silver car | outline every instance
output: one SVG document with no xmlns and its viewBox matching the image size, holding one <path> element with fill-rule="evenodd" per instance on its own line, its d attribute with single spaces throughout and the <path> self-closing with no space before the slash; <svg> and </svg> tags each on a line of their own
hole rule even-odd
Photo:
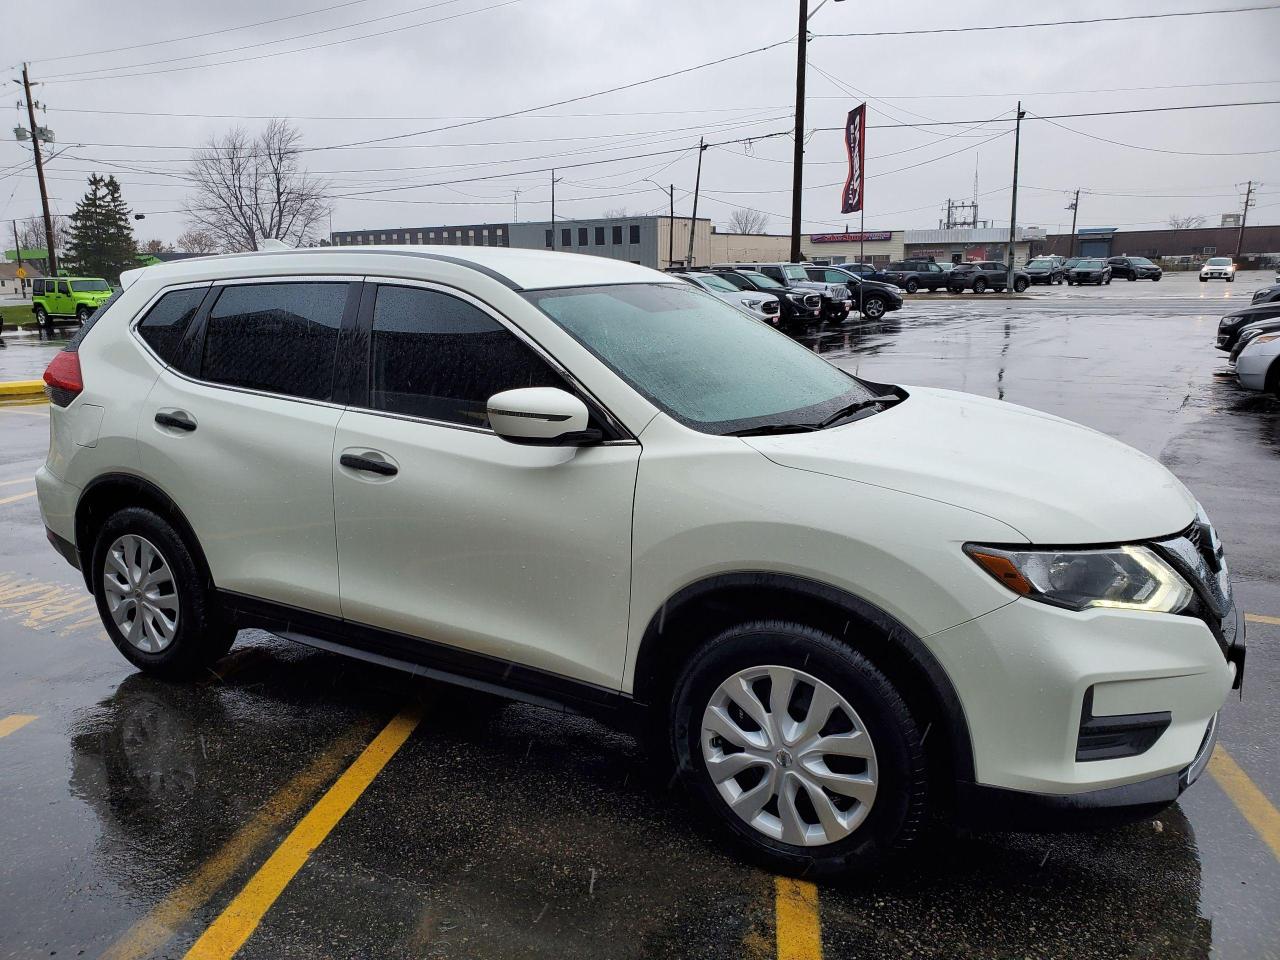
<svg viewBox="0 0 1280 960">
<path fill-rule="evenodd" d="M 773 326 L 781 326 L 780 306 L 776 295 L 758 290 L 741 290 L 726 280 L 713 274 L 694 272 L 678 273 L 681 278 L 726 302 Z"/>
</svg>

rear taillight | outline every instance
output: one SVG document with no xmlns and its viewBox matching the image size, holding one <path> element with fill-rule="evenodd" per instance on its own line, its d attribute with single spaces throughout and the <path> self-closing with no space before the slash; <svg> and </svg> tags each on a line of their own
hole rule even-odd
<svg viewBox="0 0 1280 960">
<path fill-rule="evenodd" d="M 61 407 L 66 407 L 83 391 L 84 387 L 77 351 L 64 350 L 57 353 L 47 368 L 43 377 L 51 402 Z"/>
</svg>

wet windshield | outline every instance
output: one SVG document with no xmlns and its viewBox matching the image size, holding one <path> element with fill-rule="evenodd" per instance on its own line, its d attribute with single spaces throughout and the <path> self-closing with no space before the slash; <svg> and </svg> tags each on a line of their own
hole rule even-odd
<svg viewBox="0 0 1280 960">
<path fill-rule="evenodd" d="M 789 280 L 808 281 L 807 273 L 804 267 L 797 265 L 787 265 L 783 267 L 784 274 Z"/>
<path fill-rule="evenodd" d="M 876 396 L 870 388 L 781 333 L 717 299 L 683 284 L 631 284 L 529 291 L 525 296 L 635 389 L 678 421 L 706 433 L 723 434 L 770 424 L 813 424 L 848 405 Z"/>
<path fill-rule="evenodd" d="M 707 276 L 697 277 L 698 283 L 708 289 L 722 292 L 735 293 L 740 293 L 739 289 L 728 281 L 720 277 L 707 275 Z"/>
<path fill-rule="evenodd" d="M 79 280 L 72 282 L 71 287 L 74 291 L 81 292 L 91 292 L 95 291 L 106 292 L 110 292 L 110 286 L 105 280 L 99 279 L 92 279 L 90 280 Z"/>
</svg>

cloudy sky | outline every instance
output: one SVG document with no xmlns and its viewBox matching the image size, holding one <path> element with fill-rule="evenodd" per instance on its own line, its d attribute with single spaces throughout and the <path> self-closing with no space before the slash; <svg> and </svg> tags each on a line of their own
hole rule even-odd
<svg viewBox="0 0 1280 960">
<path fill-rule="evenodd" d="M 271 116 L 293 119 L 310 149 L 304 164 L 332 184 L 334 229 L 509 221 L 517 198 L 521 221 L 548 217 L 550 166 L 558 164 L 557 216 L 591 216 L 622 207 L 632 214 L 667 210 L 666 184 L 674 184 L 679 215 L 690 211 L 699 134 L 719 145 L 704 154 L 699 214 L 723 225 L 737 206 L 767 211 L 770 233 L 788 230 L 795 68 L 796 3 L 791 0 L 223 0 L 167 0 L 48 0 L 37 17 L 7 18 L 0 42 L 0 66 L 28 60 L 60 152 L 47 168 L 55 212 L 71 213 L 89 172 L 116 172 L 135 211 L 147 214 L 137 236 L 173 240 L 182 229 L 183 169 L 191 148 L 237 124 L 256 132 Z M 946 198 L 971 198 L 976 174 L 980 218 L 1008 224 L 1013 143 L 1009 119 L 1020 96 L 1029 115 L 1023 126 L 1018 222 L 1055 230 L 1070 225 L 1069 192 L 1082 187 L 1080 225 L 1161 226 L 1171 214 L 1217 217 L 1238 209 L 1245 180 L 1263 181 L 1251 220 L 1280 223 L 1280 105 L 1044 121 L 1034 115 L 1280 99 L 1280 10 L 1012 31 L 910 36 L 865 36 L 880 31 L 1206 9 L 1184 0 L 1124 4 L 1089 0 L 1064 5 L 962 6 L 919 0 L 906 17 L 897 3 L 828 2 L 811 20 L 804 229 L 815 232 L 843 228 L 838 199 L 846 167 L 839 129 L 850 106 L 869 100 L 867 229 L 936 227 Z M 0 153 L 0 222 L 40 211 L 30 152 L 7 131 L 24 119 L 11 85 L 11 118 Z M 780 42 L 780 46 L 694 72 L 513 118 L 468 122 L 589 94 Z M 962 126 L 914 126 L 931 121 L 970 121 Z"/>
</svg>

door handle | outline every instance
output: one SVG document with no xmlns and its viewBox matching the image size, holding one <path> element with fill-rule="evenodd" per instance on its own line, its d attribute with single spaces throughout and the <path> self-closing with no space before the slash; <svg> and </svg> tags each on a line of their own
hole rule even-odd
<svg viewBox="0 0 1280 960">
<path fill-rule="evenodd" d="M 340 458 L 340 465 L 356 470 L 373 473 L 383 476 L 395 476 L 398 472 L 398 468 L 393 464 L 383 460 L 379 460 L 352 454 L 342 454 Z"/>
<path fill-rule="evenodd" d="M 155 416 L 155 422 L 159 425 L 188 432 L 194 432 L 197 428 L 197 423 L 186 414 L 158 412 Z"/>
</svg>

